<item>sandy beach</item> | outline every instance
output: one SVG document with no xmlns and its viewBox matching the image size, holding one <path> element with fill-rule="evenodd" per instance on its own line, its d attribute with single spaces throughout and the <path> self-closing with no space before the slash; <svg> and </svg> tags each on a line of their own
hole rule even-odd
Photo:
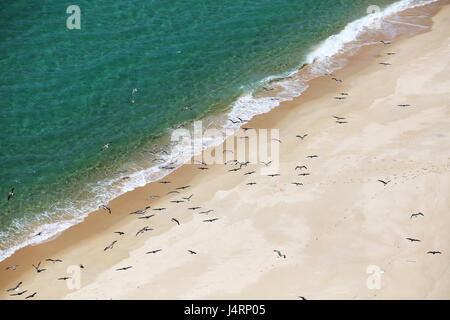
<svg viewBox="0 0 450 320">
<path fill-rule="evenodd" d="M 348 66 L 331 75 L 315 79 L 301 96 L 251 120 L 245 127 L 260 129 L 279 129 L 279 176 L 270 177 L 260 171 L 265 164 L 251 163 L 234 172 L 235 165 L 209 165 L 207 170 L 198 170 L 202 165 L 186 164 L 163 179 L 171 183 L 155 182 L 127 193 L 110 202 L 111 215 L 102 209 L 92 213 L 84 222 L 70 228 L 51 241 L 22 249 L 0 263 L 0 299 L 21 299 L 37 291 L 35 299 L 297 299 L 301 296 L 311 299 L 450 299 L 450 114 L 450 80 L 449 76 L 450 48 L 450 6 L 443 0 L 430 28 L 415 36 L 398 38 L 391 45 L 378 44 L 367 47 L 351 58 Z M 85 267 L 79 270 L 81 288 L 67 288 L 73 279 L 57 280 L 64 277 L 76 277 L 71 272 L 81 264 Z M 21 281 L 20 291 L 27 290 L 22 296 L 12 296 L 7 291 Z M 144 215 L 128 214 L 146 207 L 148 219 L 141 219 Z M 45 271 L 38 273 L 32 266 L 40 262 Z M 20 265 L 14 270 L 4 270 L 12 265 Z M 250 132 L 241 130 L 237 135 L 244 136 Z M 59 262 L 44 261 L 49 258 L 63 260 Z M 144 226 L 152 229 L 137 234 Z M 112 249 L 104 249 L 115 241 Z"/>
</svg>

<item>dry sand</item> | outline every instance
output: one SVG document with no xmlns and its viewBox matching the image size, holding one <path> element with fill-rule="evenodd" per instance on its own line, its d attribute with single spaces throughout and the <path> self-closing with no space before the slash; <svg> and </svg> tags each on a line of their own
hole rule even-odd
<svg viewBox="0 0 450 320">
<path fill-rule="evenodd" d="M 259 173 L 263 165 L 251 164 L 236 172 L 229 172 L 230 165 L 212 165 L 200 172 L 197 165 L 185 165 L 165 178 L 170 184 L 153 183 L 123 195 L 111 202 L 112 216 L 100 210 L 91 214 L 84 222 L 67 230 L 55 240 L 22 249 L 0 264 L 0 299 L 21 299 L 37 290 L 36 299 L 295 299 L 301 296 L 312 299 L 450 299 L 450 293 L 450 106 L 449 102 L 450 8 L 447 4 L 434 18 L 432 31 L 397 41 L 389 46 L 378 45 L 362 50 L 347 67 L 334 74 L 345 82 L 339 84 L 327 77 L 316 79 L 302 96 L 252 120 L 247 128 L 280 128 L 280 177 L 271 177 Z M 86 267 L 81 270 L 81 289 L 67 289 L 67 281 L 56 279 L 67 275 L 67 267 L 81 263 Z M 366 272 L 370 268 L 379 269 L 380 289 L 368 289 L 367 281 L 377 276 Z M 156 215 L 146 221 L 128 213 L 151 204 L 148 214 Z M 23 296 L 11 297 L 5 290 L 14 286 L 22 280 L 21 290 L 29 290 Z M 170 190 L 185 185 L 192 186 L 179 194 L 167 195 Z M 40 262 L 47 270 L 37 274 L 30 265 Z M 169 201 L 192 195 L 191 201 L 177 204 Z M 332 99 L 341 92 L 350 93 L 345 101 Z M 155 229 L 136 236 L 136 231 L 145 226 Z M 337 124 L 333 115 L 344 117 L 347 123 Z M 117 239 L 114 249 L 104 251 L 105 246 Z M 20 264 L 16 271 L 5 271 L 6 266 Z M 62 263 L 45 262 L 45 258 L 60 258 Z M 296 165 L 307 165 L 307 170 L 295 170 Z M 274 249 L 280 250 L 287 258 L 279 258 Z M 440 255 L 426 254 L 430 250 L 440 250 Z M 134 266 L 127 271 L 115 271 L 124 266 Z M 202 220 L 216 217 L 220 220 L 208 223 Z M 164 249 L 156 254 L 144 254 L 155 249 Z M 206 215 L 197 213 L 209 209 L 215 210 Z M 411 214 L 419 212 L 425 214 L 411 219 Z M 148 199 L 151 194 L 161 195 L 158 199 Z M 194 206 L 202 206 L 198 211 L 187 210 Z M 180 221 L 180 226 L 171 221 L 172 216 Z M 308 133 L 303 141 L 295 136 Z M 378 179 L 392 181 L 385 186 Z M 159 207 L 168 207 L 163 211 L 151 211 Z M 309 172 L 309 176 L 297 176 L 301 172 Z M 421 239 L 411 243 L 406 237 Z M 114 231 L 124 231 L 125 235 L 116 235 Z M 308 159 L 311 154 L 318 154 L 318 158 Z M 243 176 L 254 169 L 256 174 Z M 388 67 L 378 62 L 390 62 Z M 397 104 L 411 104 L 405 108 Z M 253 180 L 257 185 L 246 185 Z M 302 186 L 290 184 L 299 181 Z"/>
</svg>

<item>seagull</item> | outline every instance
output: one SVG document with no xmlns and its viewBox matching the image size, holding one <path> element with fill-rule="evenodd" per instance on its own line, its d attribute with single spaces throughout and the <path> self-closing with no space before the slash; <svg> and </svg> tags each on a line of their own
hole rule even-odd
<svg viewBox="0 0 450 320">
<path fill-rule="evenodd" d="M 13 294 L 9 295 L 12 296 L 19 296 L 27 292 L 29 290 L 27 290 Z"/>
<path fill-rule="evenodd" d="M 82 269 L 86 268 L 83 266 L 85 265 L 80 264 L 79 263 L 79 267 Z"/>
<path fill-rule="evenodd" d="M 433 255 L 438 254 L 442 254 L 442 252 L 438 251 L 428 251 L 427 254 L 432 254 Z"/>
<path fill-rule="evenodd" d="M 331 79 L 337 82 L 342 82 L 342 80 L 335 78 L 333 78 Z"/>
<path fill-rule="evenodd" d="M 175 190 L 173 191 L 168 192 L 168 194 L 177 194 L 181 192 Z"/>
<path fill-rule="evenodd" d="M 227 119 L 230 121 L 234 124 L 240 123 L 238 122 L 240 121 L 235 121 L 231 119 Z"/>
<path fill-rule="evenodd" d="M 256 173 L 256 171 L 251 171 L 244 174 L 245 175 L 250 175 Z"/>
<path fill-rule="evenodd" d="M 317 158 L 320 156 L 316 155 L 311 155 L 307 156 L 307 158 Z"/>
<path fill-rule="evenodd" d="M 36 269 L 37 273 L 43 272 L 44 271 L 48 269 L 39 269 L 39 267 L 41 263 L 40 261 L 39 263 L 36 267 L 33 263 L 32 266 Z"/>
<path fill-rule="evenodd" d="M 173 218 L 170 220 L 178 224 L 179 226 L 180 224 L 180 223 L 177 219 Z"/>
<path fill-rule="evenodd" d="M 158 183 L 165 184 L 172 183 L 169 181 L 161 181 Z"/>
<path fill-rule="evenodd" d="M 407 107 L 411 105 L 409 104 L 398 104 L 397 106 L 403 107 Z"/>
<path fill-rule="evenodd" d="M 119 231 L 117 232 L 113 232 L 120 235 L 124 235 L 126 233 Z"/>
<path fill-rule="evenodd" d="M 380 63 L 379 64 L 387 66 L 392 65 L 389 63 L 382 62 Z"/>
<path fill-rule="evenodd" d="M 420 242 L 421 240 L 416 239 L 412 238 L 405 238 L 408 240 L 412 242 Z"/>
<path fill-rule="evenodd" d="M 40 232 L 36 234 L 32 237 L 34 237 L 42 235 L 42 232 Z"/>
<path fill-rule="evenodd" d="M 414 218 L 412 217 L 424 216 L 424 214 L 420 212 L 419 213 L 411 214 L 411 215 L 410 219 Z"/>
<path fill-rule="evenodd" d="M 185 201 L 181 200 L 173 200 L 170 202 L 177 203 L 181 203 Z"/>
<path fill-rule="evenodd" d="M 116 240 L 114 240 L 111 244 L 104 248 L 104 252 L 105 251 L 109 249 L 113 249 L 114 244 L 118 241 Z"/>
<path fill-rule="evenodd" d="M 334 97 L 334 99 L 339 100 L 343 100 L 347 98 L 343 97 Z"/>
<path fill-rule="evenodd" d="M 345 124 L 349 122 L 345 121 L 336 121 L 336 123 L 341 124 Z"/>
<path fill-rule="evenodd" d="M 126 266 L 128 267 L 124 267 L 116 269 L 116 271 L 124 271 L 129 269 L 133 267 L 131 266 Z"/>
<path fill-rule="evenodd" d="M 345 118 L 344 117 L 332 116 L 337 120 L 345 120 Z"/>
<path fill-rule="evenodd" d="M 182 197 L 182 199 L 189 201 L 190 201 L 190 200 L 193 195 L 192 193 L 189 197 Z"/>
<path fill-rule="evenodd" d="M 286 255 L 281 253 L 279 250 L 272 250 L 277 253 L 279 257 L 286 258 Z"/>
<path fill-rule="evenodd" d="M 14 266 L 9 266 L 4 269 L 6 270 L 16 270 L 16 268 L 20 265 L 12 265 Z"/>
<path fill-rule="evenodd" d="M 156 250 L 151 251 L 145 253 L 147 254 L 152 254 L 162 251 L 162 249 L 158 249 Z"/>
<path fill-rule="evenodd" d="M 393 52 L 390 52 L 386 53 L 386 55 L 393 55 L 397 54 Z"/>
<path fill-rule="evenodd" d="M 112 142 L 108 142 L 108 143 L 104 145 L 101 149 L 101 151 L 103 151 L 108 148 L 109 148 Z"/>
<path fill-rule="evenodd" d="M 302 183 L 294 182 L 290 183 L 295 185 L 298 186 L 300 186 L 304 184 Z"/>
<path fill-rule="evenodd" d="M 236 168 L 228 170 L 230 172 L 235 172 L 241 169 L 242 168 Z"/>
<path fill-rule="evenodd" d="M 301 139 L 302 140 L 309 135 L 307 134 L 302 135 L 304 136 L 300 135 L 296 135 L 296 137 Z"/>
<path fill-rule="evenodd" d="M 156 215 L 152 214 L 152 215 L 139 217 L 138 219 L 148 219 Z"/>
<path fill-rule="evenodd" d="M 207 170 L 210 168 L 204 167 L 199 167 L 196 169 L 203 170 Z"/>
<path fill-rule="evenodd" d="M 239 161 L 235 160 L 230 160 L 224 163 L 227 165 L 231 163 L 235 163 L 235 164 Z"/>
<path fill-rule="evenodd" d="M 384 45 L 388 45 L 392 43 L 390 42 L 386 42 L 388 41 L 381 40 L 380 42 L 384 44 Z"/>
<path fill-rule="evenodd" d="M 8 195 L 7 201 L 8 200 L 9 201 L 14 195 L 14 188 L 15 190 L 14 186 L 10 191 Z"/>
<path fill-rule="evenodd" d="M 192 250 L 188 250 L 189 253 L 192 254 L 196 254 L 198 253 Z"/>
<path fill-rule="evenodd" d="M 246 166 L 251 162 L 249 161 L 245 161 L 247 162 L 241 162 L 243 163 L 239 162 L 238 162 L 235 164 L 239 163 L 241 169 L 243 167 L 241 166 Z"/>
<path fill-rule="evenodd" d="M 263 164 L 266 166 L 266 167 L 270 165 L 271 162 L 272 164 L 272 160 L 268 162 L 267 163 L 262 161 L 259 162 Z"/>
<path fill-rule="evenodd" d="M 276 142 L 282 143 L 282 141 L 278 139 L 274 138 L 271 139 L 274 141 L 278 141 Z"/>
<path fill-rule="evenodd" d="M 202 207 L 198 206 L 195 206 L 197 207 L 191 207 L 187 209 L 189 210 L 196 210 Z"/>
<path fill-rule="evenodd" d="M 101 207 L 105 210 L 109 212 L 109 214 L 111 214 L 111 210 L 108 206 L 104 205 L 99 206 Z"/>
<path fill-rule="evenodd" d="M 60 259 L 53 259 L 49 258 L 44 261 L 52 262 L 53 264 L 57 262 L 64 262 Z"/>
<path fill-rule="evenodd" d="M 14 287 L 7 290 L 7 292 L 16 291 L 17 291 L 23 282 L 22 281 L 20 282 Z"/>
<path fill-rule="evenodd" d="M 253 182 L 250 182 L 245 185 L 254 185 L 257 183 Z"/>
<path fill-rule="evenodd" d="M 161 208 L 155 208 L 151 210 L 160 211 L 167 209 L 163 207 Z"/>
<path fill-rule="evenodd" d="M 271 174 L 267 176 L 272 177 L 280 176 L 280 174 Z"/>
<path fill-rule="evenodd" d="M 238 117 L 237 118 L 241 123 L 246 122 L 250 121 L 248 120 L 244 120 Z"/>
<path fill-rule="evenodd" d="M 210 209 L 206 211 L 199 212 L 199 214 L 208 214 L 213 211 L 215 210 L 212 209 Z"/>
<path fill-rule="evenodd" d="M 387 181 L 387 182 L 383 180 L 381 180 L 379 179 L 378 181 L 384 184 L 385 187 L 390 181 L 391 183 L 391 180 Z"/>
<path fill-rule="evenodd" d="M 37 293 L 38 292 L 34 292 L 34 293 L 26 297 L 25 299 L 34 298 Z"/>
<path fill-rule="evenodd" d="M 72 277 L 60 277 L 62 278 L 58 278 L 57 280 L 61 280 L 66 281 L 64 280 L 72 279 Z"/>
<path fill-rule="evenodd" d="M 308 300 L 303 296 L 299 296 L 300 299 L 303 300 Z"/>
<path fill-rule="evenodd" d="M 350 94 L 342 92 L 339 94 L 343 96 L 347 96 Z"/>
<path fill-rule="evenodd" d="M 303 169 L 307 170 L 307 167 L 304 165 L 300 166 L 296 166 L 295 169 L 295 170 L 300 169 L 300 170 Z"/>
<path fill-rule="evenodd" d="M 176 188 L 176 190 L 182 190 L 186 189 L 190 187 L 190 185 L 186 185 L 188 186 L 184 186 Z"/>
<path fill-rule="evenodd" d="M 220 218 L 215 218 L 211 219 L 203 220 L 203 222 L 213 222 L 219 219 Z"/>
<path fill-rule="evenodd" d="M 138 235 L 147 231 L 150 231 L 154 229 L 151 228 L 145 227 L 141 229 L 136 233 L 136 236 L 138 236 Z"/>
</svg>

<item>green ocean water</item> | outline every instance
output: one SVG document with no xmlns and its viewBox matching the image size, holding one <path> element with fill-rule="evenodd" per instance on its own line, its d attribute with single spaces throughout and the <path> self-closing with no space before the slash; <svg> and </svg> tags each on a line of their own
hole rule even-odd
<svg viewBox="0 0 450 320">
<path fill-rule="evenodd" d="M 10 254 L 12 248 L 21 244 L 39 225 L 53 223 L 55 228 L 61 219 L 77 215 L 84 204 L 99 198 L 97 184 L 118 173 L 123 164 L 140 155 L 142 150 L 157 142 L 170 127 L 226 111 L 238 97 L 257 88 L 263 78 L 292 70 L 301 65 L 312 48 L 331 35 L 339 32 L 350 22 L 366 15 L 368 6 L 379 5 L 382 9 L 395 1 L 388 0 L 255 0 L 251 1 L 211 0 L 206 1 L 156 0 L 76 1 L 81 10 L 81 30 L 66 29 L 67 4 L 60 1 L 17 1 L 0 3 L 0 186 L 5 199 L 0 202 L 0 259 Z M 138 88 L 134 104 L 129 102 L 132 88 Z M 15 187 L 15 195 L 10 201 L 6 200 L 10 187 Z M 110 140 L 112 147 L 100 153 L 100 148 Z M 192 110 L 182 110 L 188 104 Z"/>
</svg>

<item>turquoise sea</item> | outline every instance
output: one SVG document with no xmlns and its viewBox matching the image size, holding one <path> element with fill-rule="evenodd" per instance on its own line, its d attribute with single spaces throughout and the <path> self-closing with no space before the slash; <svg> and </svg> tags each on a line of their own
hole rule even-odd
<svg viewBox="0 0 450 320">
<path fill-rule="evenodd" d="M 40 241 L 78 221 L 87 213 L 113 197 L 157 176 L 158 154 L 152 155 L 144 150 L 155 150 L 162 156 L 170 152 L 161 140 L 165 133 L 177 125 L 230 112 L 238 99 L 261 88 L 263 79 L 292 72 L 306 62 L 309 54 L 327 38 L 342 31 L 349 23 L 367 15 L 369 5 L 378 5 L 382 10 L 396 1 L 388 0 L 169 0 L 154 0 L 76 1 L 81 10 L 81 30 L 69 30 L 66 25 L 68 3 L 55 0 L 42 1 L 17 0 L 0 3 L 0 187 L 3 198 L 0 202 L 0 261 L 25 244 Z M 122 178 L 140 170 L 148 170 L 144 181 L 133 180 L 125 187 Z M 133 97 L 136 103 L 129 103 L 132 88 L 139 88 Z M 7 202 L 8 192 L 14 186 L 15 196 Z M 108 142 L 112 142 L 110 148 L 99 151 Z M 245 112 L 246 106 L 242 101 L 238 107 Z M 183 110 L 183 106 L 191 106 L 190 110 Z"/>
</svg>

